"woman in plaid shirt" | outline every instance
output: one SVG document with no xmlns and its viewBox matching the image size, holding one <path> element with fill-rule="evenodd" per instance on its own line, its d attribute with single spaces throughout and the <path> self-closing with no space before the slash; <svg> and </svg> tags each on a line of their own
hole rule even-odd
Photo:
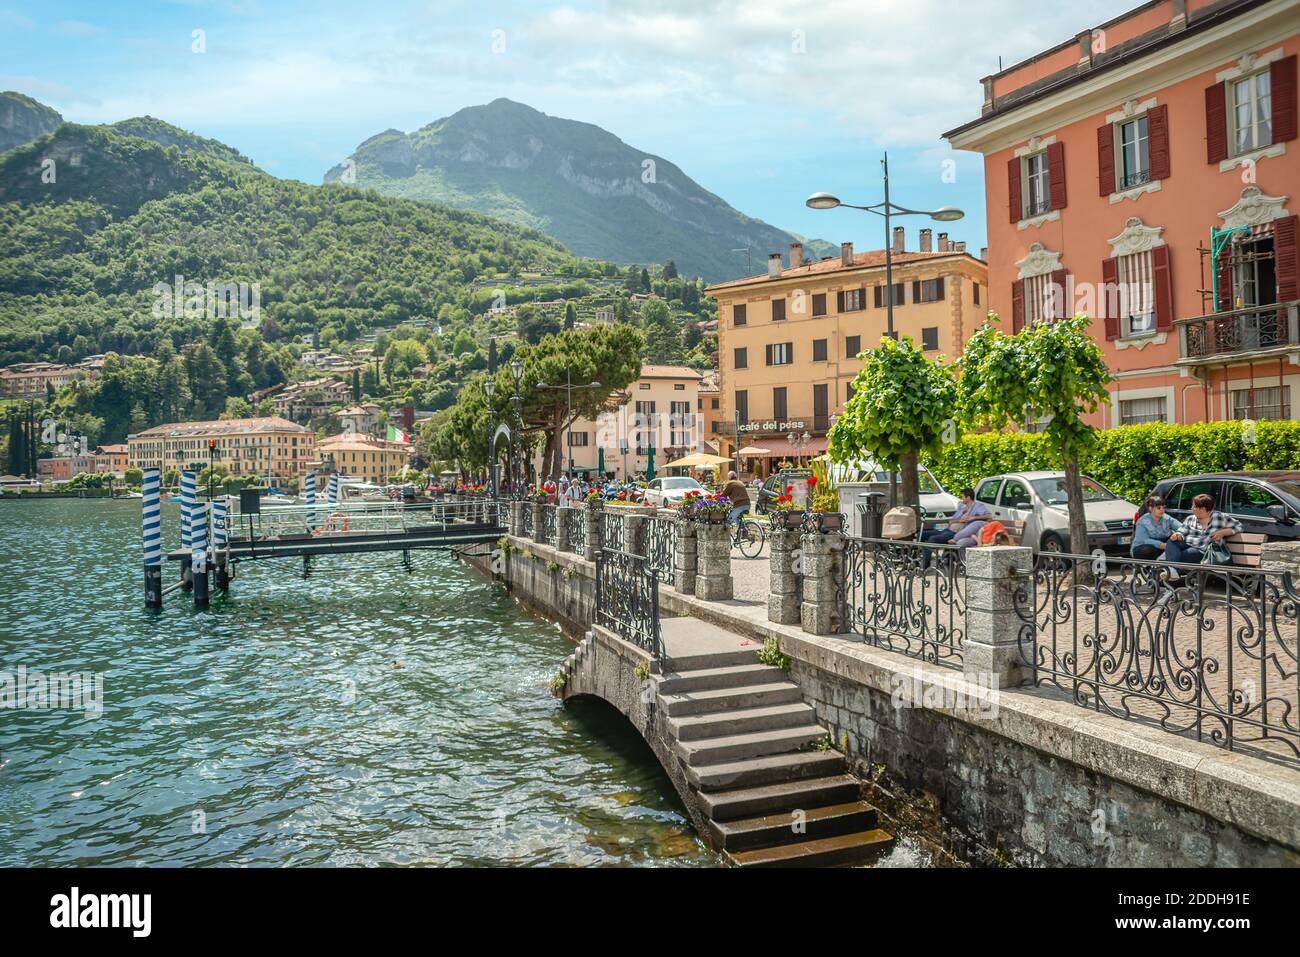
<svg viewBox="0 0 1300 957">
<path fill-rule="evenodd" d="M 1199 564 L 1212 541 L 1220 542 L 1241 531 L 1241 525 L 1237 520 L 1214 509 L 1215 501 L 1212 495 L 1202 493 L 1195 496 L 1192 501 L 1192 514 L 1187 518 L 1178 531 L 1171 534 L 1166 547 L 1166 559 L 1171 562 Z"/>
</svg>

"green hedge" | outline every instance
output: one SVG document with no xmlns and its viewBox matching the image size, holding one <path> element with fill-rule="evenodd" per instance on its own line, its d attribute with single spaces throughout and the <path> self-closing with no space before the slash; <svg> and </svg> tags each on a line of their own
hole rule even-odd
<svg viewBox="0 0 1300 957">
<path fill-rule="evenodd" d="M 1161 479 L 1217 471 L 1300 469 L 1300 421 L 1263 421 L 1254 423 L 1254 442 L 1241 422 L 1220 422 L 1189 425 L 1149 424 L 1119 427 L 1098 432 L 1098 445 L 1082 463 L 1083 471 L 1128 500 L 1139 503 Z M 973 485 L 982 477 L 1012 471 L 1060 469 L 1061 463 L 1053 459 L 1039 434 L 986 433 L 967 435 L 926 465 L 950 491 Z"/>
</svg>

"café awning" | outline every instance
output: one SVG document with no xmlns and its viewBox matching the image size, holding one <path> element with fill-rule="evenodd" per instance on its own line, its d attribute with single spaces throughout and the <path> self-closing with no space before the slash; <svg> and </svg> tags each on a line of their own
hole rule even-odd
<svg viewBox="0 0 1300 957">
<path fill-rule="evenodd" d="M 701 452 L 695 452 L 665 464 L 664 468 L 714 468 L 728 464 L 732 461 L 728 458 Z"/>
<path fill-rule="evenodd" d="M 755 445 L 751 446 L 747 446 L 739 450 L 737 454 L 744 457 L 764 457 L 772 454 L 770 449 Z"/>
<path fill-rule="evenodd" d="M 797 447 L 791 445 L 788 439 L 784 437 L 763 437 L 761 449 L 767 451 L 758 453 L 764 457 L 772 457 L 785 458 L 816 456 L 826 452 L 828 448 L 828 438 L 824 436 L 811 436 L 806 444 L 801 442 Z M 741 449 L 741 455 L 747 454 L 747 449 Z"/>
</svg>

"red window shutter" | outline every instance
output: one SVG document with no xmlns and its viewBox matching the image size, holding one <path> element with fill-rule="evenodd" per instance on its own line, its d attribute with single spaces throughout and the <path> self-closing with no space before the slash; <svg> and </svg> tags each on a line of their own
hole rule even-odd
<svg viewBox="0 0 1300 957">
<path fill-rule="evenodd" d="M 1300 231 L 1300 217 L 1294 215 L 1288 218 L 1273 220 L 1275 266 L 1278 302 L 1288 302 L 1300 299 Z"/>
<path fill-rule="evenodd" d="M 1226 105 L 1226 82 L 1221 82 L 1206 89 L 1206 125 L 1207 163 L 1219 163 L 1228 158 L 1228 147 Z"/>
<path fill-rule="evenodd" d="M 1061 269 L 1052 272 L 1050 278 L 1051 288 L 1050 292 L 1052 305 L 1050 319 L 1061 319 L 1070 314 L 1070 306 L 1067 286 L 1068 276 L 1067 270 Z"/>
<path fill-rule="evenodd" d="M 1104 313 L 1105 336 L 1107 340 L 1113 340 L 1120 337 L 1120 318 L 1118 314 L 1112 315 L 1110 305 L 1118 302 L 1118 296 L 1111 293 L 1118 286 L 1118 260 L 1112 257 L 1102 259 L 1102 272 L 1103 288 L 1102 293 L 1097 298 L 1098 309 Z"/>
<path fill-rule="evenodd" d="M 1097 134 L 1098 154 L 1098 175 L 1099 195 L 1105 197 L 1109 196 L 1115 191 L 1116 183 L 1114 147 L 1114 133 L 1112 124 L 1106 124 L 1098 128 Z"/>
<path fill-rule="evenodd" d="M 1021 159 L 1017 157 L 1008 161 L 1008 187 L 1010 222 L 1017 223 L 1023 218 L 1022 203 L 1021 170 Z"/>
<path fill-rule="evenodd" d="M 1147 111 L 1150 176 L 1152 180 L 1162 180 L 1170 177 L 1171 159 L 1169 139 L 1168 105 L 1161 105 Z"/>
<path fill-rule="evenodd" d="M 1169 247 L 1160 245 L 1152 250 L 1152 274 L 1156 328 L 1166 330 L 1171 329 L 1173 324 L 1173 299 Z"/>
<path fill-rule="evenodd" d="M 1064 209 L 1067 204 L 1065 174 L 1064 143 L 1057 142 L 1049 145 L 1046 151 L 1049 170 L 1049 205 L 1052 210 Z"/>
<path fill-rule="evenodd" d="M 1291 55 L 1270 65 L 1270 81 L 1272 112 L 1272 139 L 1274 143 L 1287 141 L 1297 138 L 1297 55 Z"/>
<path fill-rule="evenodd" d="M 1024 280 L 1017 280 L 1013 282 L 1012 293 L 1012 334 L 1018 333 L 1024 327 Z"/>
</svg>

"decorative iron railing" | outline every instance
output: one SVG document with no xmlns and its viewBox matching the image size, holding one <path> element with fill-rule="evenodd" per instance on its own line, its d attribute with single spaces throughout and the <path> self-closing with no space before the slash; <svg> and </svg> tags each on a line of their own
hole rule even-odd
<svg viewBox="0 0 1300 957">
<path fill-rule="evenodd" d="M 646 556 L 652 571 L 661 582 L 672 583 L 675 573 L 675 560 L 679 529 L 679 523 L 675 517 L 653 516 L 646 520 L 644 538 Z"/>
<path fill-rule="evenodd" d="M 602 548 L 615 551 L 623 551 L 625 539 L 624 532 L 624 515 L 618 514 L 614 510 L 607 509 L 604 514 L 602 534 Z"/>
<path fill-rule="evenodd" d="M 1241 745 L 1290 762 L 1300 759 L 1300 670 L 1297 666 L 1297 645 L 1300 640 L 1300 596 L 1289 574 L 1267 569 L 1165 563 L 1070 555 L 1040 556 L 1032 576 L 1023 578 L 1015 592 L 1014 605 L 1021 622 L 1019 652 L 1030 673 L 1026 683 L 1063 692 L 1078 704 L 1122 718 L 1145 722 L 1233 750 Z"/>
<path fill-rule="evenodd" d="M 602 549 L 596 559 L 595 621 L 620 637 L 646 650 L 656 659 L 663 660 L 663 652 L 658 603 L 658 580 L 644 557 L 618 550 Z"/>
<path fill-rule="evenodd" d="M 966 616 L 966 573 L 961 550 L 954 546 L 846 536 L 843 557 L 844 566 L 840 587 L 841 631 L 859 633 L 869 644 L 938 664 L 961 668 Z"/>
<path fill-rule="evenodd" d="M 541 526 L 540 533 L 536 540 L 542 543 L 552 545 L 556 544 L 556 514 L 557 506 L 549 505 L 543 505 L 541 509 Z"/>
<path fill-rule="evenodd" d="M 1218 356 L 1249 353 L 1300 344 L 1299 300 L 1285 303 L 1255 306 L 1177 321 L 1181 359 L 1200 359 Z"/>
<path fill-rule="evenodd" d="M 569 549 L 577 554 L 585 551 L 589 516 L 589 509 L 581 507 L 569 509 Z"/>
<path fill-rule="evenodd" d="M 523 509 L 523 532 L 525 537 L 531 538 L 533 534 L 534 518 L 534 511 L 532 503 L 525 502 Z"/>
</svg>

